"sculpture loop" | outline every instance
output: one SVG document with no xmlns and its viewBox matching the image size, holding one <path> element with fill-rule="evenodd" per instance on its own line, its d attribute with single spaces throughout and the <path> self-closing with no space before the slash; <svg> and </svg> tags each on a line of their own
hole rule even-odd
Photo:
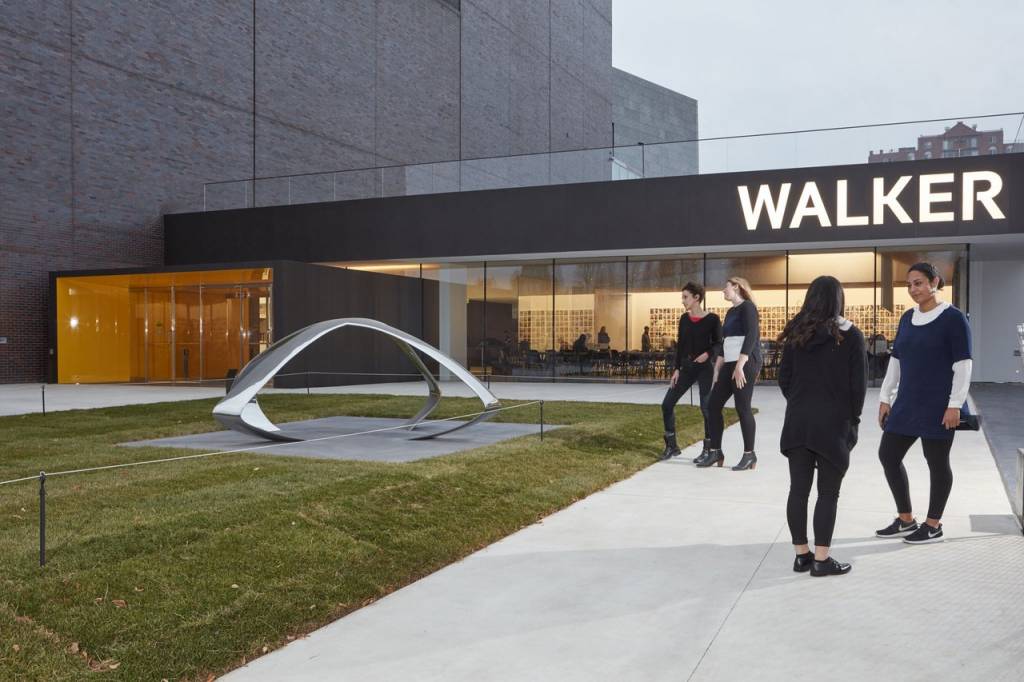
<svg viewBox="0 0 1024 682">
<path fill-rule="evenodd" d="M 236 377 L 229 392 L 213 409 L 213 416 L 219 423 L 235 431 L 272 440 L 289 442 L 305 440 L 298 435 L 287 433 L 268 419 L 257 402 L 256 395 L 285 365 L 307 347 L 324 335 L 346 326 L 365 328 L 381 333 L 391 338 L 419 370 L 428 384 L 429 393 L 425 406 L 404 425 L 411 430 L 433 412 L 441 399 L 441 388 L 416 351 L 436 360 L 468 386 L 483 403 L 484 411 L 468 421 L 455 423 L 453 427 L 421 436 L 415 439 L 427 439 L 450 433 L 490 418 L 500 406 L 498 399 L 458 362 L 418 338 L 384 323 L 368 318 L 339 318 L 315 323 L 293 333 L 276 342 L 249 362 Z"/>
</svg>

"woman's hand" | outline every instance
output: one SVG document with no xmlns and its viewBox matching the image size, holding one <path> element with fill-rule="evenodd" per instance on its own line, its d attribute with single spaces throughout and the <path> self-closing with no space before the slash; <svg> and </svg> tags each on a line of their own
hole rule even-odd
<svg viewBox="0 0 1024 682">
<path fill-rule="evenodd" d="M 732 375 L 732 379 L 738 389 L 743 389 L 746 383 L 746 378 L 743 370 L 745 362 L 736 362 L 736 366 Z"/>
<path fill-rule="evenodd" d="M 677 384 L 679 379 L 679 369 L 675 369 L 671 377 L 670 386 L 674 388 Z"/>
<path fill-rule="evenodd" d="M 706 351 L 699 356 L 694 359 L 694 362 L 699 363 L 703 363 L 707 361 L 709 357 L 709 355 Z"/>
<path fill-rule="evenodd" d="M 879 404 L 878 420 L 880 428 L 884 428 L 886 422 L 890 414 L 891 410 L 891 406 L 887 403 L 883 402 Z"/>
<path fill-rule="evenodd" d="M 959 425 L 960 419 L 960 408 L 947 408 L 945 411 L 942 422 L 946 429 L 954 429 Z"/>
</svg>

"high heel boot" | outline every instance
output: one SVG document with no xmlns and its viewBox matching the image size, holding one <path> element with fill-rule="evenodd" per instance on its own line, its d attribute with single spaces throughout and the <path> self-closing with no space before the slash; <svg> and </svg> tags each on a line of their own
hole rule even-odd
<svg viewBox="0 0 1024 682">
<path fill-rule="evenodd" d="M 703 448 L 700 454 L 692 460 L 694 464 L 699 464 L 703 459 L 707 457 L 710 450 L 710 439 L 705 438 L 703 441 Z"/>
<path fill-rule="evenodd" d="M 677 444 L 675 432 L 666 432 L 664 436 L 665 448 L 660 457 L 661 460 L 666 460 L 672 457 L 679 455 L 681 451 Z"/>
<path fill-rule="evenodd" d="M 710 449 L 706 458 L 705 458 L 695 465 L 700 468 L 706 468 L 717 465 L 717 466 L 722 467 L 725 458 L 721 449 Z"/>
<path fill-rule="evenodd" d="M 732 471 L 741 471 L 756 468 L 757 460 L 756 454 L 752 451 L 744 452 L 740 460 L 736 465 L 732 467 Z"/>
</svg>

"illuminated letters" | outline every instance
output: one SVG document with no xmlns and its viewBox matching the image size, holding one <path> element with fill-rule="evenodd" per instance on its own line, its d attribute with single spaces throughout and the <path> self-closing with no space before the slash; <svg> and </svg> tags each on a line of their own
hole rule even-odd
<svg viewBox="0 0 1024 682">
<path fill-rule="evenodd" d="M 974 201 L 981 202 L 993 219 L 1005 219 L 1005 216 L 993 199 L 1002 189 L 1002 179 L 997 173 L 990 171 L 972 171 L 963 173 L 963 194 L 962 216 L 964 220 L 974 220 Z M 988 189 L 975 193 L 975 185 L 977 181 L 984 181 L 989 183 Z"/>
<path fill-rule="evenodd" d="M 872 177 L 871 215 L 851 215 L 849 207 L 849 180 L 836 179 L 835 214 L 830 212 L 816 181 L 804 182 L 788 223 L 789 228 L 800 228 L 805 218 L 815 218 L 819 227 L 847 227 L 885 224 L 888 211 L 901 225 L 915 222 L 901 201 L 901 196 L 914 176 L 904 175 L 898 177 L 890 187 L 886 188 L 886 178 Z M 956 208 L 960 209 L 959 220 L 974 221 L 977 203 L 981 205 L 992 220 L 1003 220 L 1006 216 L 995 200 L 1003 188 L 1003 181 L 1000 175 L 992 170 L 960 172 L 961 203 L 954 206 L 952 186 L 958 179 L 956 173 L 940 173 L 922 174 L 918 176 L 918 207 L 917 223 L 952 222 L 958 219 Z M 774 194 L 772 185 L 762 184 L 758 186 L 756 196 L 752 201 L 750 187 L 744 185 L 736 186 L 747 231 L 754 231 L 765 213 L 772 230 L 781 229 L 789 208 L 788 202 L 793 183 L 783 182 L 778 185 L 778 192 Z M 940 204 L 947 204 L 950 210 L 935 210 Z"/>
<path fill-rule="evenodd" d="M 848 180 L 842 179 L 837 181 L 837 219 L 836 224 L 839 226 L 855 226 L 868 224 L 868 216 L 850 216 L 848 213 Z"/>
<path fill-rule="evenodd" d="M 931 189 L 933 184 L 944 184 L 954 182 L 954 173 L 942 173 L 940 174 L 924 174 L 919 177 L 919 222 L 950 222 L 954 220 L 954 212 L 934 212 L 930 209 L 933 203 L 952 201 L 952 192 L 935 192 Z"/>
<path fill-rule="evenodd" d="M 888 193 L 884 192 L 884 178 L 873 178 L 873 224 L 884 224 L 884 208 L 888 207 L 901 223 L 912 223 L 911 219 L 898 200 L 899 195 L 911 180 L 911 176 L 901 176 Z"/>
<path fill-rule="evenodd" d="M 824 227 L 832 226 L 816 183 L 812 181 L 805 183 L 805 184 L 789 226 L 791 228 L 798 228 L 800 224 L 805 216 L 813 215 L 817 217 L 820 225 Z"/>
<path fill-rule="evenodd" d="M 767 207 L 770 222 L 772 229 L 782 229 L 783 215 L 788 199 L 792 183 L 782 183 L 777 203 L 773 198 L 768 185 L 760 185 L 753 208 L 751 204 L 748 186 L 739 186 L 738 191 L 746 222 L 747 229 L 752 231 L 756 229 L 762 209 Z"/>
</svg>

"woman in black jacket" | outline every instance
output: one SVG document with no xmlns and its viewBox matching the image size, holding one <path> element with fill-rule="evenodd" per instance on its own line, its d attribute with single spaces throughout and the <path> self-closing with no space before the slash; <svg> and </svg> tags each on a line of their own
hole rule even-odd
<svg viewBox="0 0 1024 682">
<path fill-rule="evenodd" d="M 704 311 L 705 288 L 699 284 L 690 281 L 682 288 L 681 297 L 685 313 L 679 318 L 676 350 L 670 386 L 662 402 L 665 448 L 660 458 L 667 459 L 680 454 L 676 438 L 674 408 L 681 397 L 697 382 L 699 389 L 700 405 L 704 420 L 704 447 L 700 456 L 694 459 L 694 463 L 707 455 L 710 441 L 707 405 L 712 383 L 714 361 L 722 341 L 721 323 L 717 314 Z"/>
<path fill-rule="evenodd" d="M 811 283 L 801 310 L 786 326 L 778 338 L 783 354 L 779 369 L 779 385 L 788 403 L 780 441 L 781 452 L 788 457 L 791 482 L 787 506 L 787 519 L 796 553 L 794 572 L 810 571 L 813 576 L 840 575 L 849 572 L 852 567 L 829 556 L 841 482 L 849 466 L 850 451 L 857 442 L 857 430 L 866 392 L 867 367 L 864 337 L 858 329 L 842 317 L 844 310 L 844 295 L 840 282 L 832 276 L 820 276 Z M 809 551 L 807 533 L 807 506 L 815 467 L 818 471 L 818 495 L 813 518 L 815 545 L 813 554 Z"/>
</svg>

